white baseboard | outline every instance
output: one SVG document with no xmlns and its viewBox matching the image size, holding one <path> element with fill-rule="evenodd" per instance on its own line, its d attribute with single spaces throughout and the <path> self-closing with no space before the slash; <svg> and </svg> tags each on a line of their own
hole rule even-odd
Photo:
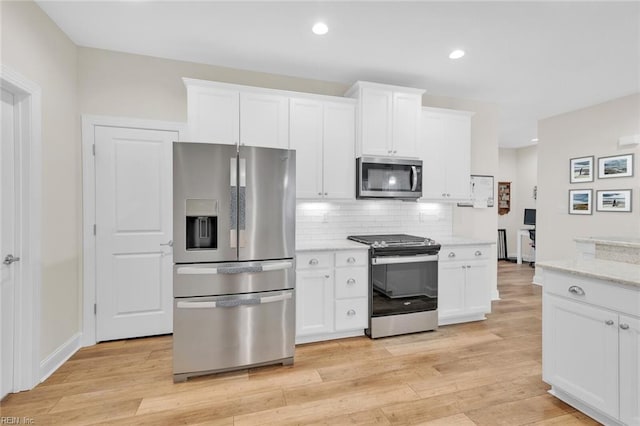
<svg viewBox="0 0 640 426">
<path fill-rule="evenodd" d="M 532 282 L 534 284 L 539 286 L 543 286 L 542 277 L 538 274 L 534 274 L 534 276 Z"/>
<path fill-rule="evenodd" d="M 67 341 L 60 346 L 52 353 L 40 363 L 40 382 L 44 381 L 50 376 L 72 356 L 81 348 L 81 340 L 82 334 L 79 332 L 75 334 Z"/>
</svg>

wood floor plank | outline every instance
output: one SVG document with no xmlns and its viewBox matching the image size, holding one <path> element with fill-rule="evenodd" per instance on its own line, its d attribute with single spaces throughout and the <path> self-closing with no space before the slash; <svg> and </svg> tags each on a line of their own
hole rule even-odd
<svg viewBox="0 0 640 426">
<path fill-rule="evenodd" d="M 364 336 L 296 346 L 294 366 L 271 366 L 194 378 L 184 383 L 172 383 L 172 337 L 164 336 L 108 342 L 82 349 L 43 383 L 31 391 L 8 395 L 0 404 L 1 416 L 32 417 L 35 424 L 99 425 L 233 425 L 294 424 L 359 425 L 420 424 L 431 426 L 518 425 L 594 425 L 598 423 L 546 393 L 548 386 L 541 381 L 541 287 L 531 284 L 533 268 L 499 261 L 498 284 L 502 300 L 493 302 L 493 312 L 483 321 L 444 326 L 435 331 L 372 340 Z"/>
</svg>

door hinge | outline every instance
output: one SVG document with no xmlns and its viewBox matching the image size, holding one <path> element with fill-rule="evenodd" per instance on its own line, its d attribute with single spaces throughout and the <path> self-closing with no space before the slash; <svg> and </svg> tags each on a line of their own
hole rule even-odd
<svg viewBox="0 0 640 426">
<path fill-rule="evenodd" d="M 93 226 L 93 235 L 95 236 L 97 232 L 97 226 L 95 223 Z"/>
<path fill-rule="evenodd" d="M 94 157 L 96 153 L 96 147 L 95 142 L 92 146 L 92 153 Z"/>
<path fill-rule="evenodd" d="M 97 304 L 94 304 L 94 315 L 98 314 L 97 313 Z"/>
</svg>

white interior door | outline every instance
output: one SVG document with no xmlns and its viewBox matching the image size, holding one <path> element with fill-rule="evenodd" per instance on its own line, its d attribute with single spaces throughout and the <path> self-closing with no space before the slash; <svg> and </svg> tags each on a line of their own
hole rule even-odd
<svg viewBox="0 0 640 426">
<path fill-rule="evenodd" d="M 100 341 L 172 333 L 172 251 L 168 244 L 172 237 L 172 142 L 178 139 L 178 132 L 112 127 L 95 126 L 96 242 L 96 339 Z"/>
<path fill-rule="evenodd" d="M 5 257 L 10 256 L 19 257 L 16 251 L 15 218 L 15 172 L 14 168 L 15 128 L 15 100 L 12 94 L 3 89 L 1 95 L 2 137 L 0 144 L 0 258 L 0 310 L 0 399 L 14 390 L 14 320 L 15 264 L 10 262 L 5 263 Z"/>
</svg>

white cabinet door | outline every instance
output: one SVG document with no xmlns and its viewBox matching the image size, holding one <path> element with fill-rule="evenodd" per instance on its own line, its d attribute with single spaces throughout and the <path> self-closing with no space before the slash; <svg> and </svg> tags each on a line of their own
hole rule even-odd
<svg viewBox="0 0 640 426">
<path fill-rule="evenodd" d="M 344 299 L 335 301 L 335 331 L 360 330 L 367 328 L 368 324 L 368 297 L 362 297 L 360 298 Z"/>
<path fill-rule="evenodd" d="M 218 88 L 187 86 L 188 105 L 189 141 L 225 144 L 237 144 L 239 137 L 239 92 L 235 90 L 226 90 Z"/>
<path fill-rule="evenodd" d="M 96 293 L 97 309 L 96 338 L 100 341 L 170 333 L 173 325 L 172 256 L 171 249 L 166 245 L 172 238 L 172 143 L 179 136 L 175 132 L 96 126 L 95 131 L 96 157 L 95 161 L 96 211 Z"/>
<path fill-rule="evenodd" d="M 449 317 L 464 314 L 465 304 L 465 264 L 461 262 L 439 262 L 438 279 L 438 312 L 440 320 Z"/>
<path fill-rule="evenodd" d="M 420 95 L 398 92 L 393 92 L 393 135 L 392 139 L 393 149 L 393 155 L 403 157 L 417 157 L 418 153 L 417 149 L 418 145 L 420 125 L 420 119 L 422 99 Z"/>
<path fill-rule="evenodd" d="M 489 288 L 488 267 L 488 262 L 467 262 L 465 270 L 465 310 L 469 313 L 475 313 L 477 312 L 486 313 L 491 311 L 491 292 Z"/>
<path fill-rule="evenodd" d="M 640 319 L 621 315 L 619 319 L 620 372 L 620 420 L 627 425 L 632 426 L 640 426 Z"/>
<path fill-rule="evenodd" d="M 388 156 L 392 154 L 391 142 L 393 137 L 392 132 L 392 110 L 393 98 L 392 91 L 372 88 L 362 88 L 361 97 L 360 125 L 362 149 L 362 155 L 384 156 Z"/>
<path fill-rule="evenodd" d="M 323 172 L 322 168 L 323 160 L 323 106 L 321 102 L 305 99 L 290 99 L 290 148 L 296 150 L 296 198 L 321 198 L 323 193 L 322 178 Z"/>
<path fill-rule="evenodd" d="M 249 146 L 277 148 L 287 149 L 289 145 L 288 140 L 289 117 L 288 113 L 289 103 L 287 97 L 260 93 L 244 92 L 240 92 L 240 143 Z"/>
<path fill-rule="evenodd" d="M 444 134 L 445 128 L 445 121 L 442 115 L 423 110 L 421 117 L 420 156 L 423 162 L 423 198 L 428 199 L 446 199 L 447 153 Z"/>
<path fill-rule="evenodd" d="M 618 418 L 619 380 L 618 316 L 614 313 L 544 293 L 543 300 L 544 311 L 543 334 L 543 360 L 545 381 L 557 387 L 588 404 L 615 418 Z"/>
<path fill-rule="evenodd" d="M 469 199 L 470 195 L 470 118 L 465 116 L 452 116 L 446 118 L 446 143 L 445 141 L 447 159 L 446 164 L 446 186 L 448 198 L 463 200 Z"/>
<path fill-rule="evenodd" d="M 355 199 L 355 105 L 327 102 L 324 105 L 324 118 L 323 137 L 324 148 L 323 152 L 324 164 L 324 196 L 333 199 Z"/>
<path fill-rule="evenodd" d="M 296 336 L 301 336 L 332 332 L 334 327 L 334 316 L 333 311 L 334 303 L 333 280 L 330 269 L 323 270 L 296 271 Z"/>
</svg>

